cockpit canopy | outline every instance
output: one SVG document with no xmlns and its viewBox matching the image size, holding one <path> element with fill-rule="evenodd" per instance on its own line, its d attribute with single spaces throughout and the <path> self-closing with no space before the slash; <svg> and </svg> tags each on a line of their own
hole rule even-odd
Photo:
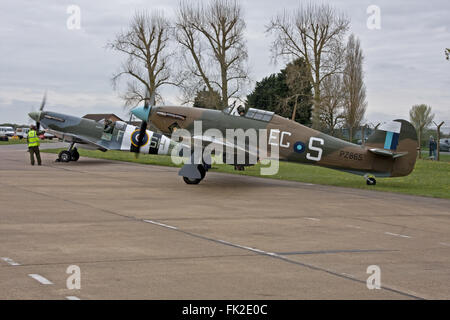
<svg viewBox="0 0 450 320">
<path fill-rule="evenodd" d="M 253 108 L 249 108 L 244 116 L 246 118 L 262 121 L 269 122 L 272 118 L 274 114 L 274 112 L 263 110 Z M 239 116 L 234 106 L 229 106 L 223 110 L 224 113 L 235 116 Z"/>
<path fill-rule="evenodd" d="M 246 118 L 268 122 L 271 120 L 274 114 L 274 112 L 263 110 L 251 108 L 249 108 L 245 115 Z"/>
</svg>

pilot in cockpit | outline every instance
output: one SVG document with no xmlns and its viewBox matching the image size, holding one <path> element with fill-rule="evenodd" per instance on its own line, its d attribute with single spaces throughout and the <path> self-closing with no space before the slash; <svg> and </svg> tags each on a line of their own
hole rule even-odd
<svg viewBox="0 0 450 320">
<path fill-rule="evenodd" d="M 245 109 L 241 104 L 237 109 L 239 116 L 244 116 L 245 114 Z"/>
<path fill-rule="evenodd" d="M 105 119 L 104 124 L 104 132 L 107 133 L 111 134 L 113 133 L 114 125 L 113 121 L 112 121 L 109 119 Z"/>
</svg>

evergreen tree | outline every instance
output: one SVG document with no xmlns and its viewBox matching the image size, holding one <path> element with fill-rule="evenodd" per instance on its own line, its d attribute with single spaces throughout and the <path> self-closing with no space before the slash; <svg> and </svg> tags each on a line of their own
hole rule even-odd
<svg viewBox="0 0 450 320">
<path fill-rule="evenodd" d="M 277 74 L 272 74 L 256 83 L 255 89 L 247 97 L 247 106 L 254 108 L 272 111 L 284 117 L 294 120 L 305 125 L 311 125 L 312 95 L 312 86 L 309 79 L 308 69 L 302 58 L 289 63 L 289 64 Z"/>
<path fill-rule="evenodd" d="M 216 91 L 211 92 L 209 91 L 205 88 L 203 88 L 203 90 L 197 92 L 197 94 L 194 100 L 193 107 L 203 108 L 210 109 L 222 109 L 222 102 L 220 94 Z"/>
</svg>

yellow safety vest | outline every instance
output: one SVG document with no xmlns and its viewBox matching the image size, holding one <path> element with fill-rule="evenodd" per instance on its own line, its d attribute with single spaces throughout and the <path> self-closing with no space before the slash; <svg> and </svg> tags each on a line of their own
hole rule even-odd
<svg viewBox="0 0 450 320">
<path fill-rule="evenodd" d="M 28 134 L 28 147 L 33 147 L 38 146 L 40 145 L 39 140 L 39 136 L 38 138 L 37 134 L 35 130 L 30 130 Z"/>
</svg>

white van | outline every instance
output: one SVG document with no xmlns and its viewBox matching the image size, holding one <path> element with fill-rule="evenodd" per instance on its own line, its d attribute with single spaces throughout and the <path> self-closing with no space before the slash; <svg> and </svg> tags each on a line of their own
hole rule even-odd
<svg viewBox="0 0 450 320">
<path fill-rule="evenodd" d="M 4 127 L 0 127 L 0 140 L 8 140 L 8 137 L 13 137 L 15 134 L 15 132 L 13 128 L 12 127 L 2 126 Z"/>
<path fill-rule="evenodd" d="M 19 138 L 20 139 L 27 138 L 29 130 L 31 129 L 29 128 L 17 128 L 15 133 Z"/>
</svg>

